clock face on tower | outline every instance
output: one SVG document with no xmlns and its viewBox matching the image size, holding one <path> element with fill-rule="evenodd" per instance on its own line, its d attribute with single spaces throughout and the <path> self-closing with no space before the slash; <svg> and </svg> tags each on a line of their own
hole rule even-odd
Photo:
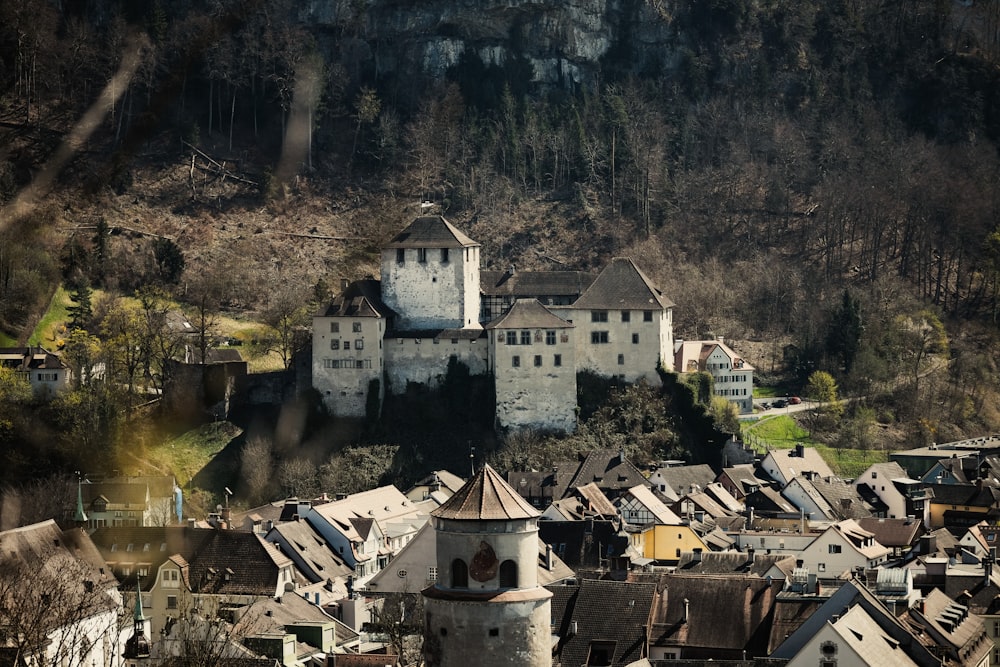
<svg viewBox="0 0 1000 667">
<path fill-rule="evenodd" d="M 496 577 L 498 566 L 498 560 L 495 552 L 491 546 L 486 542 L 482 541 L 477 552 L 473 556 L 470 561 L 469 574 L 475 580 L 481 582 L 486 582 Z"/>
</svg>

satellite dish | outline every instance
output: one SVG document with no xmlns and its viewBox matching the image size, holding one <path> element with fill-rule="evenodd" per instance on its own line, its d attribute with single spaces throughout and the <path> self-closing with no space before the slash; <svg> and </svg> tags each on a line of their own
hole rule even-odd
<svg viewBox="0 0 1000 667">
<path fill-rule="evenodd" d="M 225 487 L 225 493 L 229 495 L 233 495 L 233 492 L 227 487 Z"/>
</svg>

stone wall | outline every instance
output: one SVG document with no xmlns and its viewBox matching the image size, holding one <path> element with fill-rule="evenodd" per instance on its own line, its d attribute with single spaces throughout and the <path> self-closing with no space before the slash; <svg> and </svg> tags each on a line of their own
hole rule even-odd
<svg viewBox="0 0 1000 667">
<path fill-rule="evenodd" d="M 488 345 L 485 338 L 467 339 L 433 338 L 395 338 L 389 337 L 384 340 L 386 379 L 389 387 L 393 392 L 402 393 L 410 382 L 422 384 L 431 389 L 435 389 L 440 387 L 446 375 L 449 359 L 452 355 L 468 367 L 471 375 L 481 375 L 487 372 Z"/>
<path fill-rule="evenodd" d="M 575 430 L 577 418 L 576 361 L 574 336 L 579 333 L 572 329 L 558 330 L 555 345 L 549 345 L 534 336 L 531 345 L 509 345 L 504 342 L 505 330 L 498 329 L 490 332 L 493 337 L 490 345 L 496 390 L 496 418 L 499 425 L 505 428 L 536 427 L 571 432 Z M 561 358 L 556 366 L 556 354 Z"/>
<path fill-rule="evenodd" d="M 645 321 L 645 311 L 622 311 L 618 310 L 598 311 L 567 309 L 556 313 L 569 319 L 576 325 L 577 347 L 577 362 L 580 370 L 590 370 L 603 376 L 620 376 L 629 383 L 643 379 L 652 384 L 659 385 L 660 381 L 656 370 L 658 363 L 663 363 L 669 371 L 673 365 L 671 311 L 663 309 L 652 310 L 652 321 Z M 592 312 L 603 312 L 606 316 L 606 321 L 595 321 Z M 622 312 L 628 313 L 627 321 L 623 321 Z"/>
<path fill-rule="evenodd" d="M 401 330 L 460 328 L 479 328 L 479 247 L 449 248 L 447 261 L 443 261 L 441 248 L 404 248 L 404 262 L 397 261 L 397 248 L 383 250 L 381 265 L 382 300 L 399 315 L 394 327 Z M 420 250 L 425 253 L 421 259 Z"/>
</svg>

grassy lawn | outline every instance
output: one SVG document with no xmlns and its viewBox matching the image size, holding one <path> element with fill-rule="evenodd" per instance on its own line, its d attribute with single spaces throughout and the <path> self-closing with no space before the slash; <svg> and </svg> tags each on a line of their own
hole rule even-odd
<svg viewBox="0 0 1000 667">
<path fill-rule="evenodd" d="M 888 454 L 883 451 L 833 448 L 815 441 L 811 439 L 810 432 L 802 427 L 790 415 L 776 415 L 743 423 L 743 439 L 760 453 L 767 449 L 789 449 L 799 443 L 816 449 L 835 472 L 842 478 L 855 478 L 873 463 L 888 461 Z"/>
<path fill-rule="evenodd" d="M 784 394 L 779 392 L 779 388 L 771 386 L 753 386 L 753 398 L 773 398 Z"/>
<path fill-rule="evenodd" d="M 149 462 L 159 468 L 173 473 L 179 484 L 183 487 L 212 462 L 215 457 L 223 451 L 232 440 L 242 434 L 242 430 L 229 422 L 217 422 L 204 425 L 166 442 L 147 452 Z"/>
<path fill-rule="evenodd" d="M 0 347 L 15 347 L 17 344 L 17 339 L 9 335 L 2 331 L 0 331 Z"/>
<path fill-rule="evenodd" d="M 57 349 L 57 342 L 63 337 L 63 333 L 59 332 L 59 328 L 67 322 L 69 318 L 67 309 L 72 303 L 69 293 L 61 284 L 54 293 L 47 310 L 30 336 L 29 341 L 34 344 L 39 344 L 51 350 Z M 92 296 L 92 302 L 97 300 Z"/>
</svg>

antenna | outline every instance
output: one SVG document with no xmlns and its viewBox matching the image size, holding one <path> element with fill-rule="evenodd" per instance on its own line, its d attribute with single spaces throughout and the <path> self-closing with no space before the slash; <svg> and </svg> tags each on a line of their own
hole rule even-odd
<svg viewBox="0 0 1000 667">
<path fill-rule="evenodd" d="M 469 441 L 469 454 L 471 474 L 474 477 L 476 472 L 475 465 L 475 447 L 471 445 L 471 441 Z"/>
<path fill-rule="evenodd" d="M 229 487 L 224 487 L 225 505 L 225 506 L 228 510 L 229 504 L 229 497 L 234 494 L 233 493 L 230 489 Z"/>
</svg>

